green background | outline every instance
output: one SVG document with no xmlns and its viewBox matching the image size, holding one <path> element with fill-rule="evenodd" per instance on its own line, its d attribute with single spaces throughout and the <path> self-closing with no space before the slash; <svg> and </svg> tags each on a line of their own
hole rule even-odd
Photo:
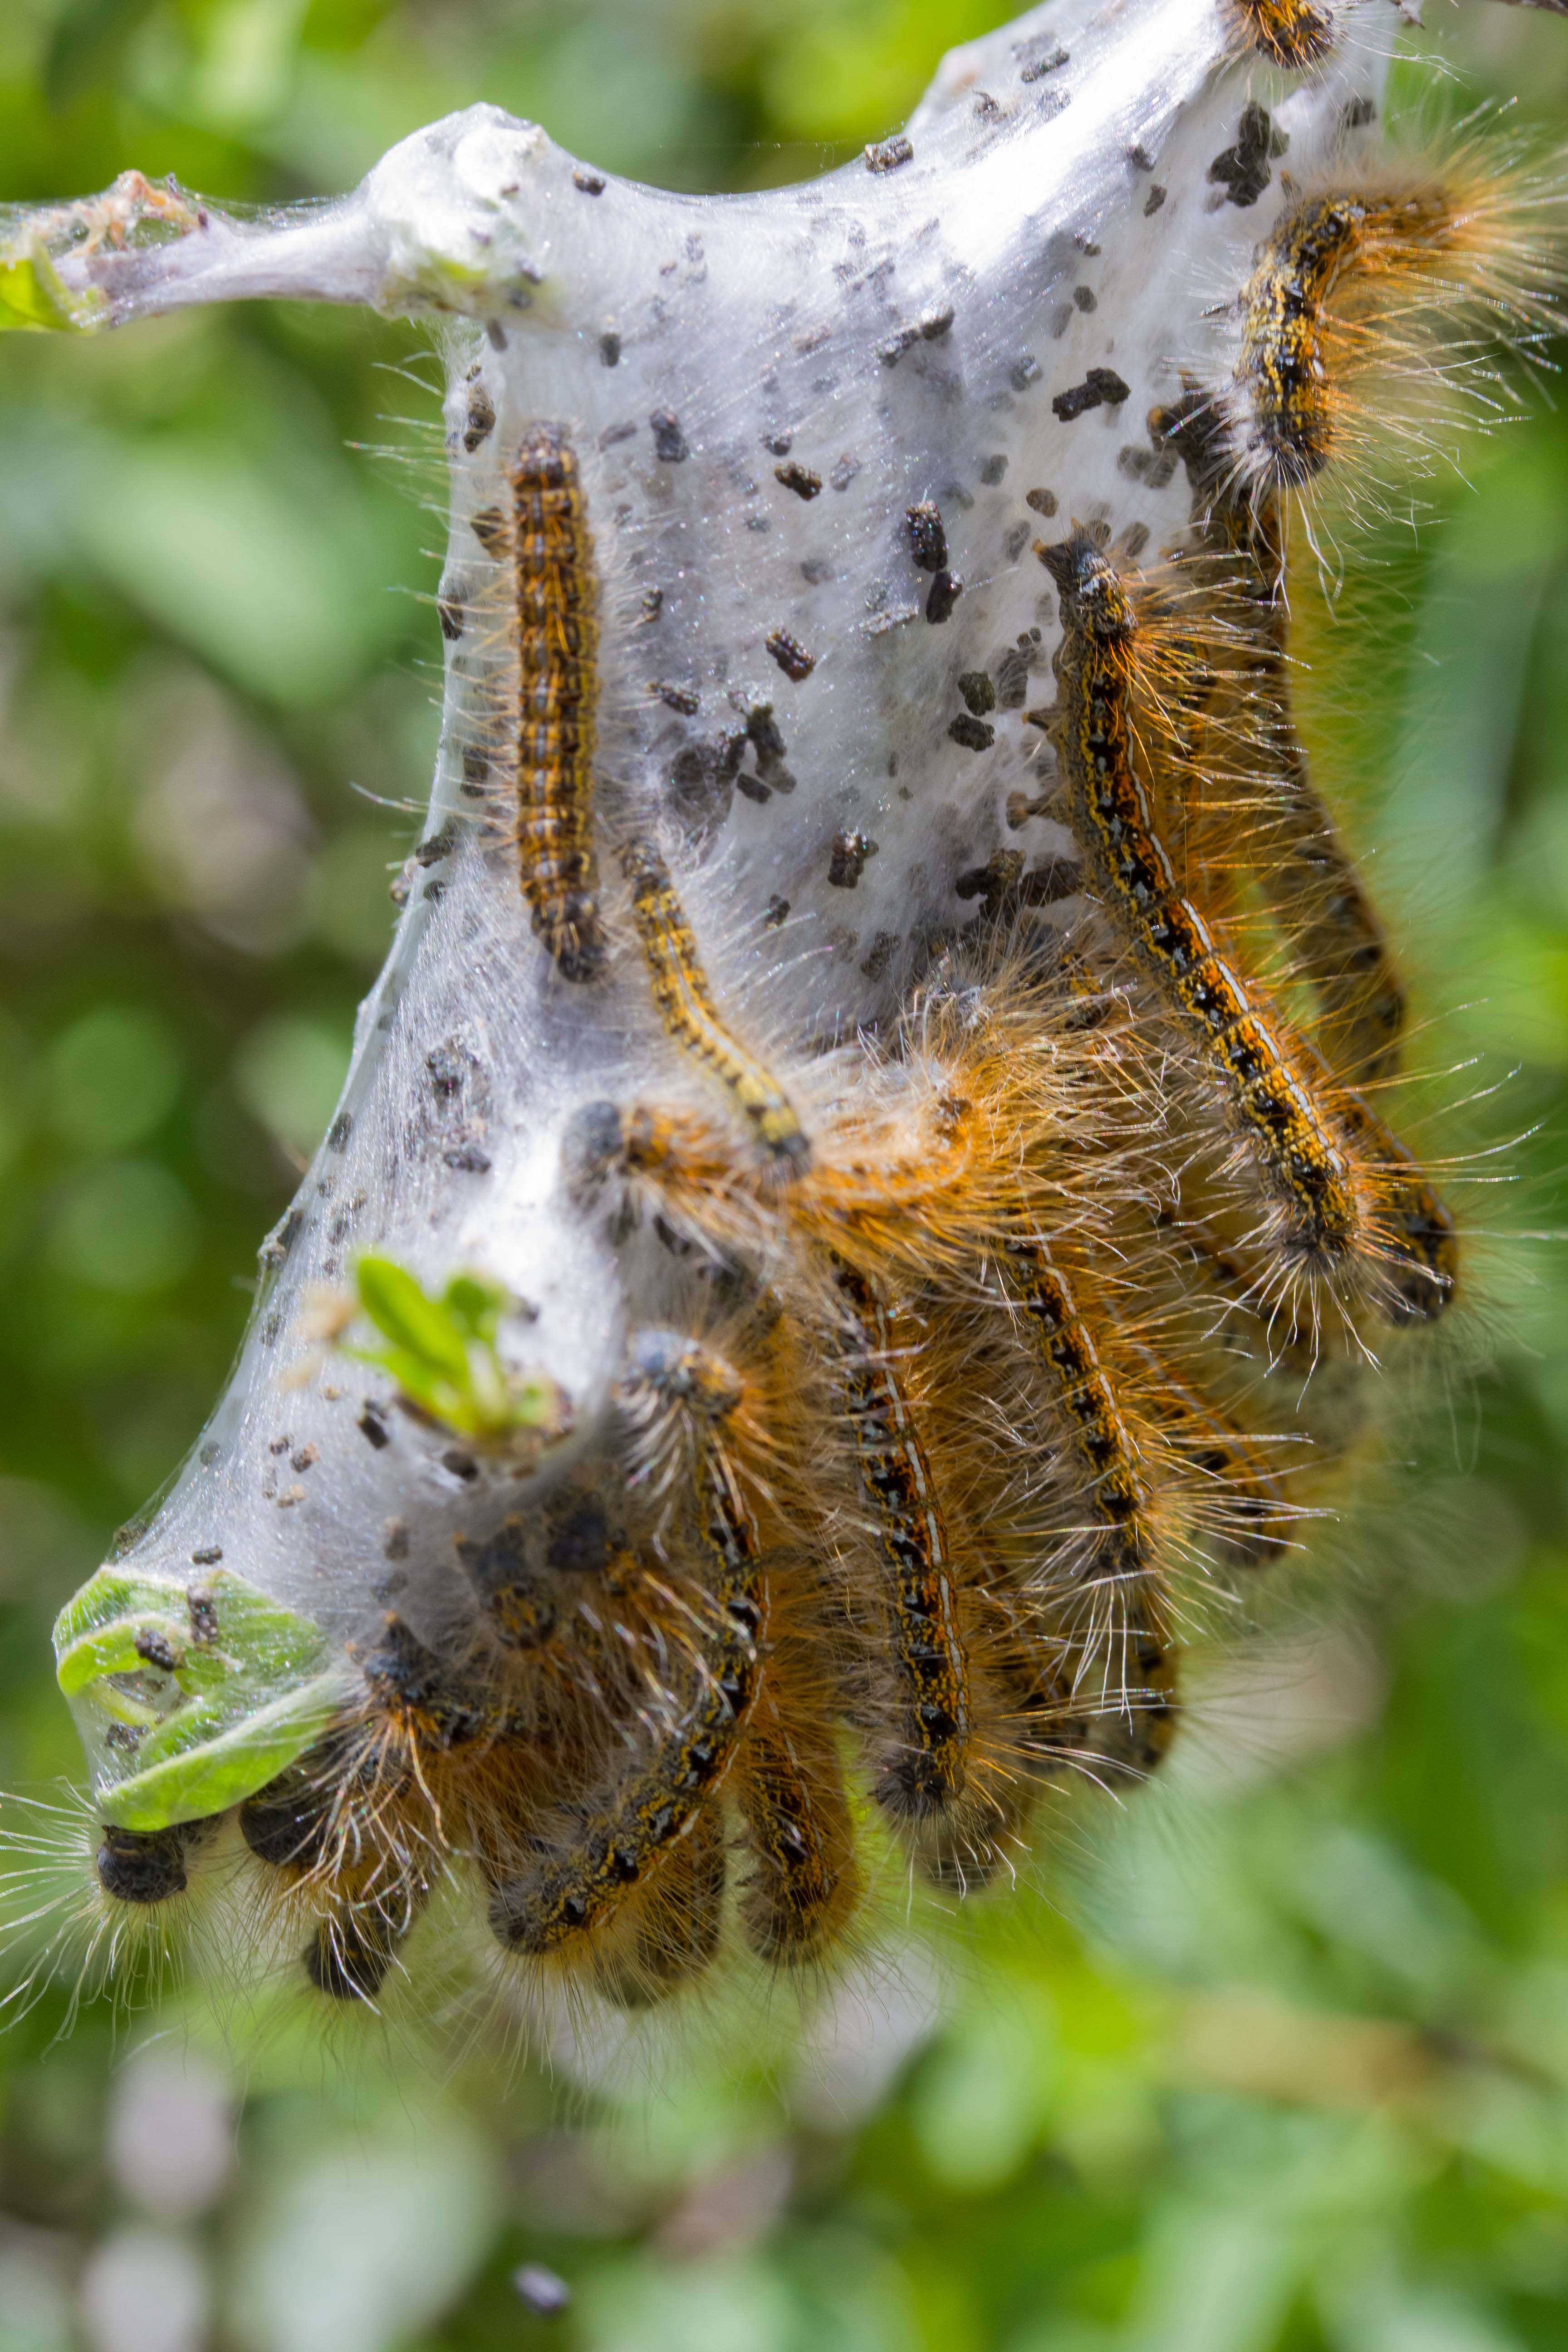
<svg viewBox="0 0 1568 2352">
<path fill-rule="evenodd" d="M 1372 581 L 1310 635 L 1315 745 L 1404 939 L 1420 994 L 1418 1134 L 1507 1148 L 1456 1181 L 1473 1240 L 1472 1305 L 1401 1448 L 1407 1470 L 1352 1517 L 1262 1640 L 1217 1658 L 1170 1789 L 1078 1818 L 1041 1885 L 973 1912 L 936 1961 L 911 1945 L 890 1989 L 844 1991 L 802 2056 L 783 2011 L 691 2035 L 672 2060 L 607 2085 L 580 2056 L 510 2080 L 455 2040 L 327 2042 L 303 2009 L 216 2018 L 201 1998 L 128 2021 L 52 1990 L 0 2041 L 0 2352 L 340 2351 L 557 2344 L 640 2351 L 1490 2352 L 1568 2345 L 1568 1594 L 1563 1534 L 1568 1272 L 1552 1241 L 1568 1134 L 1568 417 L 1532 393 L 1523 420 L 1470 446 L 1419 546 L 1392 516 L 1354 549 Z M 165 320 L 82 345 L 14 336 L 0 353 L 0 1787 L 41 1795 L 79 1763 L 47 1666 L 50 1615 L 191 1442 L 243 1328 L 257 1247 L 326 1121 L 428 780 L 437 730 L 437 367 L 416 336 L 350 311 L 259 305 Z M 0 10 L 0 202 L 79 194 L 133 163 L 226 200 L 280 201 L 341 189 L 420 121 L 483 96 L 612 168 L 695 189 L 806 175 L 898 123 L 949 44 L 1003 19 L 984 0 L 8 0 Z M 1568 117 L 1568 24 L 1428 0 L 1458 73 L 1436 111 L 1510 92 L 1545 133 Z M 567 2316 L 532 2316 L 509 2282 L 531 2259 L 573 2283 Z M 0 1990 L 22 1968 L 20 1931 L 0 1948 Z"/>
</svg>

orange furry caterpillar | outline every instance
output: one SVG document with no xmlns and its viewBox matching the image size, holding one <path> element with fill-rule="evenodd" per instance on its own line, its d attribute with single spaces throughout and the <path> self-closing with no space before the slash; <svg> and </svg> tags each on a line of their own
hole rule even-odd
<svg viewBox="0 0 1568 2352">
<path fill-rule="evenodd" d="M 1021 1310 L 1025 1329 L 1087 1481 L 1083 1499 L 1090 1547 L 1084 1570 L 1092 1589 L 1124 1605 L 1129 1588 L 1172 1571 L 1171 1538 L 1162 1525 L 1175 1481 L 1187 1489 L 1186 1505 L 1201 1506 L 1199 1532 L 1238 1566 L 1252 1567 L 1279 1551 L 1284 1493 L 1259 1449 L 1215 1406 L 1195 1396 L 1147 1344 L 1138 1347 L 1149 1374 L 1143 1408 L 1157 1443 L 1146 1449 L 1129 1417 L 1093 1322 L 1043 1242 L 1021 1225 L 1000 1255 L 1004 1282 Z M 1101 1329 L 1120 1330 L 1119 1321 L 1106 1316 Z"/>
<path fill-rule="evenodd" d="M 857 1270 L 840 1262 L 836 1269 L 845 1398 L 854 1446 L 886 1571 L 886 1606 L 892 1639 L 900 1728 L 894 1751 L 878 1775 L 877 1799 L 894 1815 L 914 1821 L 941 1812 L 963 1796 L 968 1784 L 971 1717 L 969 1667 L 958 1624 L 954 1580 L 946 1529 L 925 1452 L 897 1370 L 896 1339 L 890 1316 L 871 1285 Z"/>
<path fill-rule="evenodd" d="M 855 1856 L 853 1825 L 819 1660 L 799 1622 L 780 1625 L 725 1793 L 732 1794 L 746 1832 L 750 1863 L 741 1895 L 741 1920 L 752 1951 L 775 1967 L 803 1967 L 820 1959 L 839 1940 L 856 1906 L 860 1885 Z M 683 1467 L 700 1481 L 714 1475 L 711 1433 L 720 1430 L 751 1459 L 773 1454 L 783 1433 L 769 1427 L 770 1408 L 750 1381 L 717 1349 L 689 1333 L 647 1326 L 631 1336 L 626 1370 L 617 1387 L 619 1410 L 631 1444 L 634 1480 L 657 1493 Z M 778 1318 L 764 1306 L 774 1423 L 786 1390 L 798 1403 L 800 1370 L 792 1358 L 786 1377 Z"/>
<path fill-rule="evenodd" d="M 1373 1205 L 1369 1246 L 1375 1267 L 1371 1285 L 1372 1302 L 1386 1320 L 1396 1323 L 1435 1321 L 1446 1312 L 1457 1294 L 1460 1273 L 1460 1243 L 1455 1220 L 1421 1167 L 1360 1092 L 1340 1086 L 1331 1095 L 1337 1124 L 1351 1139 L 1372 1183 Z M 1305 1049 L 1325 1090 L 1334 1087 L 1332 1069 L 1310 1048 Z"/>
<path fill-rule="evenodd" d="M 731 1767 L 759 1689 L 770 1600 L 757 1528 L 720 1432 L 739 1408 L 743 1384 L 723 1361 L 684 1335 L 652 1329 L 638 1334 L 622 1391 L 633 1412 L 675 1409 L 691 1423 L 697 1520 L 703 1552 L 702 1601 L 691 1637 L 696 1690 L 686 1694 L 673 1722 L 654 1731 L 652 1750 L 608 1788 L 586 1790 L 564 1808 L 555 1833 L 538 1841 L 543 1853 L 498 1884 L 489 1905 L 492 1929 L 506 1947 L 538 1958 L 567 1948 L 612 1922 L 634 1890 L 649 1885 L 684 1840 L 695 1833 L 700 1814 Z M 647 1921 L 644 1941 L 660 1941 L 657 1923 Z M 698 1933 L 691 1948 L 700 1952 L 708 1940 Z"/>
<path fill-rule="evenodd" d="M 1363 1078 L 1384 1076 L 1394 1067 L 1405 1016 L 1405 996 L 1380 919 L 1314 784 L 1292 715 L 1282 520 L 1278 491 L 1265 483 L 1247 492 L 1235 460 L 1226 411 L 1220 402 L 1191 385 L 1178 403 L 1149 413 L 1151 439 L 1177 452 L 1188 470 L 1198 567 L 1214 603 L 1234 628 L 1240 670 L 1233 683 L 1263 740 L 1268 769 L 1253 783 L 1259 801 L 1250 854 L 1268 863 L 1277 917 L 1286 927 L 1312 991 L 1332 1021 L 1341 1054 Z M 1215 679 L 1205 699 L 1223 696 L 1225 682 Z"/>
<path fill-rule="evenodd" d="M 809 1163 L 783 1189 L 701 1117 L 649 1104 L 587 1103 L 572 1117 L 562 1143 L 567 1188 L 584 1204 L 618 1179 L 629 1214 L 646 1205 L 661 1225 L 721 1261 L 773 1268 L 782 1251 L 793 1308 L 823 1326 L 835 1320 L 831 1265 L 841 1259 L 869 1280 L 973 1279 L 976 1267 L 1015 1232 L 1021 1178 L 1043 1210 L 1076 1224 L 1102 1223 L 1106 1204 L 1137 1187 L 1137 1150 L 1159 1127 L 1159 1108 L 1139 1043 L 1117 1022 L 1089 1034 L 1068 987 L 1005 951 L 973 960 L 947 957 L 912 999 L 885 1054 L 824 1060 Z"/>
<path fill-rule="evenodd" d="M 1335 29 L 1333 13 L 1318 0 L 1232 0 L 1242 38 L 1255 51 L 1285 71 L 1300 71 L 1323 62 L 1333 47 Z"/>
<path fill-rule="evenodd" d="M 1010 1238 L 1002 1258 L 1005 1281 L 1018 1302 L 1040 1361 L 1048 1369 L 1073 1444 L 1081 1454 L 1089 1480 L 1089 1506 L 1096 1526 L 1096 1570 L 1114 1581 L 1142 1575 L 1152 1565 L 1153 1547 L 1145 1517 L 1152 1499 L 1151 1482 L 1091 1332 L 1068 1284 L 1038 1239 L 1022 1229 Z"/>
<path fill-rule="evenodd" d="M 510 548 L 515 596 L 516 711 L 511 748 L 518 806 L 516 833 L 522 892 L 531 910 L 533 929 L 543 940 L 564 979 L 579 982 L 595 979 L 605 967 L 608 946 L 598 906 L 596 863 L 593 839 L 594 760 L 598 679 L 598 589 L 579 462 L 561 426 L 542 422 L 530 426 L 512 463 Z"/>
<path fill-rule="evenodd" d="M 742 1915 L 748 1941 L 758 1957 L 776 1966 L 800 1968 L 819 1961 L 842 1937 L 860 1891 L 852 1823 L 843 1769 L 829 1729 L 813 1720 L 822 1705 L 785 1704 L 771 1685 L 762 1696 L 738 1769 L 735 1788 L 753 1861 L 742 1894 Z"/>
<path fill-rule="evenodd" d="M 1061 593 L 1064 635 L 1056 658 L 1059 701 L 1045 718 L 1064 764 L 1073 825 L 1108 914 L 1153 982 L 1163 1008 L 1193 1044 L 1231 1107 L 1275 1214 L 1279 1240 L 1289 1259 L 1320 1274 L 1339 1270 L 1364 1237 L 1365 1215 L 1352 1161 L 1272 1022 L 1259 1012 L 1243 981 L 1221 958 L 1205 920 L 1181 891 L 1153 825 L 1148 793 L 1135 769 L 1132 702 L 1139 621 L 1127 589 L 1093 536 L 1079 530 L 1066 541 L 1037 550 Z"/>
<path fill-rule="evenodd" d="M 727 1868 L 723 1822 L 715 1805 L 700 1806 L 687 1831 L 671 1850 L 658 1872 L 635 1894 L 625 1918 L 614 1924 L 608 1941 L 595 1944 L 591 1954 L 591 1980 L 601 1996 L 622 2009 L 634 2011 L 653 2007 L 710 1967 L 720 1949 Z"/>
<path fill-rule="evenodd" d="M 238 1807 L 238 1824 L 246 1848 L 300 1897 L 300 1915 L 317 1914 L 302 1955 L 306 1976 L 318 1991 L 337 2001 L 374 2003 L 406 1936 L 427 1901 L 438 1872 L 437 1822 L 420 1772 L 407 1769 L 422 1742 L 433 1757 L 466 1745 L 489 1727 L 488 1710 L 458 1700 L 436 1660 L 396 1615 L 387 1616 L 384 1645 L 363 1661 L 368 1697 L 361 1719 L 342 1721 L 298 1762 Z"/>
<path fill-rule="evenodd" d="M 1319 1052 L 1259 1008 L 1259 992 L 1221 956 L 1205 919 L 1177 886 L 1139 769 L 1134 709 L 1141 622 L 1129 592 L 1091 533 L 1037 551 L 1062 592 L 1064 638 L 1056 660 L 1060 696 L 1054 710 L 1036 716 L 1055 739 L 1066 770 L 1071 818 L 1107 912 L 1153 982 L 1167 1015 L 1189 1037 L 1231 1107 L 1274 1214 L 1275 1234 L 1288 1270 L 1333 1276 L 1391 1321 L 1429 1318 L 1441 1311 L 1454 1287 L 1458 1247 L 1451 1219 L 1419 1171 L 1360 1096 L 1344 1087 Z"/>
<path fill-rule="evenodd" d="M 1373 369 L 1404 367 L 1417 385 L 1446 381 L 1436 346 L 1441 328 L 1473 329 L 1489 346 L 1527 344 L 1562 327 L 1562 273 L 1527 226 L 1527 215 L 1550 196 L 1517 177 L 1489 173 L 1461 157 L 1447 173 L 1380 191 L 1334 189 L 1309 195 L 1287 182 L 1288 204 L 1266 239 L 1240 298 L 1242 337 L 1229 400 L 1239 419 L 1238 462 L 1247 484 L 1299 490 L 1321 474 L 1342 449 L 1354 418 L 1356 381 Z"/>
</svg>

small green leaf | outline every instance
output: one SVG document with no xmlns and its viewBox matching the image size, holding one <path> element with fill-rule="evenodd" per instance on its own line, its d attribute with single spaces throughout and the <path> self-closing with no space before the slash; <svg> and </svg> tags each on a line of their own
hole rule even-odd
<svg viewBox="0 0 1568 2352">
<path fill-rule="evenodd" d="M 98 1717 L 139 1732 L 128 1779 L 99 1790 L 107 1817 L 128 1828 L 154 1829 L 222 1810 L 250 1793 L 310 1743 L 332 1710 L 338 1685 L 328 1668 L 329 1646 L 320 1626 L 285 1607 L 231 1570 L 216 1569 L 193 1591 L 173 1579 L 113 1566 L 101 1569 L 61 1612 L 54 1631 L 60 1688 Z M 174 1664 L 161 1668 L 144 1654 L 150 1641 Z M 122 1688 L 120 1680 L 152 1669 L 158 1679 Z M 193 1619 L 192 1591 L 202 1597 L 199 1619 Z"/>
<path fill-rule="evenodd" d="M 100 1796 L 104 1817 L 119 1827 L 146 1832 L 216 1815 L 243 1801 L 293 1762 L 318 1739 L 342 1707 L 343 1693 L 338 1675 L 326 1674 L 247 1716 L 230 1728 L 195 1742 L 174 1753 L 160 1755 L 130 1778 Z"/>
<path fill-rule="evenodd" d="M 127 1617 L 75 1640 L 58 1661 L 58 1678 L 63 1695 L 72 1696 L 104 1676 L 145 1670 L 150 1660 L 136 1647 L 139 1640 L 156 1636 L 182 1663 L 189 1635 L 188 1623 L 166 1615 L 143 1614 Z"/>
<path fill-rule="evenodd" d="M 325 1639 L 313 1622 L 295 1614 L 231 1570 L 218 1568 L 199 1588 L 210 1605 L 216 1636 L 206 1644 L 193 1642 L 187 1589 L 176 1580 L 106 1566 L 61 1611 L 54 1629 L 58 1677 L 66 1696 L 77 1695 L 105 1675 L 142 1670 L 148 1662 L 135 1653 L 136 1635 L 147 1630 L 163 1631 L 181 1658 L 174 1677 L 183 1691 L 195 1694 L 234 1681 L 278 1680 L 315 1670 Z"/>
<path fill-rule="evenodd" d="M 500 1319 L 510 1303 L 509 1294 L 500 1286 L 473 1276 L 458 1275 L 447 1284 L 443 1301 L 466 1337 L 493 1344 Z"/>
<path fill-rule="evenodd" d="M 187 1617 L 185 1589 L 174 1580 L 110 1565 L 100 1569 L 60 1611 L 52 1632 L 56 1655 L 63 1669 L 66 1653 L 76 1643 L 124 1618 L 141 1614 L 170 1614 L 184 1621 Z"/>
<path fill-rule="evenodd" d="M 274 1681 L 316 1670 L 325 1645 L 325 1638 L 316 1622 L 289 1610 L 247 1580 L 226 1569 L 215 1570 L 200 1589 L 211 1601 L 218 1625 L 216 1642 L 210 1649 L 190 1648 L 182 1675 L 193 1688 L 201 1686 L 205 1662 L 225 1656 L 237 1661 L 239 1671 L 248 1679 L 262 1677 Z"/>
<path fill-rule="evenodd" d="M 416 1278 L 394 1261 L 375 1255 L 360 1258 L 355 1271 L 362 1307 L 371 1320 L 397 1348 L 461 1384 L 467 1377 L 462 1335 L 444 1304 L 428 1297 Z"/>
<path fill-rule="evenodd" d="M 50 331 L 54 334 L 80 334 L 97 324 L 97 313 L 107 306 L 99 291 L 93 289 L 74 303 L 45 251 L 33 254 L 12 254 L 0 259 L 0 335 L 12 329 L 23 331 Z"/>
<path fill-rule="evenodd" d="M 392 1344 L 380 1349 L 344 1345 L 342 1351 L 354 1360 L 375 1365 L 391 1375 L 406 1403 L 427 1418 L 479 1443 L 502 1444 L 521 1432 L 549 1432 L 560 1426 L 561 1399 L 553 1385 L 537 1375 L 514 1376 L 500 1358 L 496 1342 L 500 1320 L 513 1303 L 508 1290 L 478 1275 L 459 1274 L 450 1278 L 439 1298 L 429 1297 L 415 1277 L 394 1261 L 371 1255 L 359 1261 L 356 1276 L 363 1311 Z"/>
</svg>

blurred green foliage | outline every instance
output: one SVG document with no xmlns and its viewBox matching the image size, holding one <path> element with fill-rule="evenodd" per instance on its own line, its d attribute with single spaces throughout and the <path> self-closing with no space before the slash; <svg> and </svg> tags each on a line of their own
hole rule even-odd
<svg viewBox="0 0 1568 2352">
<path fill-rule="evenodd" d="M 0 2042 L 0 2351 L 482 2352 L 538 2342 L 628 2352 L 1543 2352 L 1568 2343 L 1568 1601 L 1563 1524 L 1568 1273 L 1563 1251 L 1507 1239 L 1559 1223 L 1568 1096 L 1568 420 L 1537 399 L 1529 418 L 1476 446 L 1418 548 L 1392 519 L 1367 545 L 1374 592 L 1311 629 L 1318 740 L 1424 982 L 1436 1101 L 1485 1096 L 1456 1131 L 1512 1145 L 1466 1195 L 1481 1265 L 1476 1372 L 1458 1341 L 1403 1486 L 1342 1542 L 1361 1568 L 1350 1616 L 1326 1580 L 1265 1643 L 1220 1661 L 1169 1790 L 1074 1822 L 1048 1886 L 973 1908 L 942 1953 L 911 1943 L 880 1990 L 845 1988 L 800 2045 L 782 2011 L 692 2044 L 650 2078 L 563 2046 L 558 2079 L 437 2064 L 421 2047 L 358 2048 L 340 2065 L 302 2010 L 226 2038 L 198 1999 L 163 2044 L 52 1992 Z M 426 786 L 436 735 L 436 365 L 418 338 L 353 312 L 262 306 L 175 318 L 77 348 L 9 338 L 0 365 L 0 1786 L 37 1790 L 79 1765 L 49 1666 L 49 1619 L 195 1435 L 244 1325 L 257 1247 L 327 1120 Z M 482 96 L 531 117 L 596 162 L 685 188 L 751 185 L 817 170 L 897 123 L 946 47 L 1008 13 L 979 0 L 8 0 L 0 12 L 0 202 L 79 194 L 133 163 L 235 203 L 336 192 L 417 123 Z M 1457 73 L 1444 111 L 1495 90 L 1548 131 L 1568 110 L 1568 27 L 1437 0 Z M 510 2282 L 531 2260 L 573 2284 L 565 2318 L 532 2315 Z"/>
</svg>

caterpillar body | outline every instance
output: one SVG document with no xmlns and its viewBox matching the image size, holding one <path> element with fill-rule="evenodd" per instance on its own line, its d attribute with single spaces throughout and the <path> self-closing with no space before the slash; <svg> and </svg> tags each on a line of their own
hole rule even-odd
<svg viewBox="0 0 1568 2352">
<path fill-rule="evenodd" d="M 490 1919 L 499 1938 L 509 1949 L 541 1958 L 613 1920 L 632 1889 L 651 1877 L 691 1831 L 705 1799 L 727 1773 L 754 1697 L 758 1680 L 757 1644 L 766 1621 L 766 1587 L 759 1574 L 730 1581 L 715 1597 L 713 1631 L 701 1647 L 700 1680 L 679 1720 L 654 1742 L 654 1754 L 614 1790 L 586 1794 L 580 1822 L 563 1831 L 541 1861 L 501 1880 L 491 1899 Z"/>
<path fill-rule="evenodd" d="M 668 1033 L 684 1050 L 707 1067 L 749 1124 L 770 1164 L 791 1175 L 809 1161 L 809 1145 L 793 1104 L 773 1076 L 740 1045 L 721 1019 L 689 926 L 677 897 L 665 861 L 650 842 L 640 838 L 628 843 L 622 854 L 623 869 L 631 887 L 634 919 L 650 974 L 655 1001 Z"/>
<path fill-rule="evenodd" d="M 1325 469 L 1335 453 L 1345 397 L 1342 369 L 1335 370 L 1323 345 L 1336 326 L 1331 307 L 1338 290 L 1364 290 L 1374 278 L 1388 277 L 1405 291 L 1411 280 L 1436 270 L 1458 239 L 1459 225 L 1451 199 L 1436 190 L 1384 197 L 1338 190 L 1290 205 L 1272 230 L 1244 296 L 1244 330 L 1236 376 L 1250 426 L 1245 459 L 1250 473 L 1283 489 L 1300 489 Z M 1340 335 L 1354 338 L 1354 322 L 1347 318 L 1339 326 Z"/>
<path fill-rule="evenodd" d="M 1242 37 L 1259 55 L 1285 71 L 1300 71 L 1321 64 L 1332 51 L 1336 30 L 1333 12 L 1318 0 L 1236 0 Z"/>
<path fill-rule="evenodd" d="M 877 1784 L 878 1798 L 890 1811 L 918 1819 L 944 1810 L 963 1795 L 967 1784 L 970 1719 L 969 1674 L 958 1625 L 954 1573 L 946 1527 L 926 1454 L 898 1369 L 897 1339 L 888 1310 L 863 1276 L 841 1263 L 835 1273 L 844 1319 L 843 1347 L 846 1402 L 866 1496 L 883 1561 L 899 1729 Z"/>
<path fill-rule="evenodd" d="M 1051 727 L 1066 767 L 1076 826 L 1109 911 L 1155 984 L 1163 1006 L 1188 1037 L 1228 1101 L 1249 1146 L 1262 1184 L 1277 1207 L 1283 1247 L 1310 1268 L 1329 1273 L 1342 1265 L 1362 1237 L 1365 1220 L 1351 1161 L 1273 1023 L 1219 953 L 1205 921 L 1177 886 L 1169 857 L 1154 832 L 1148 794 L 1133 756 L 1132 667 L 1139 624 L 1126 589 L 1093 536 L 1081 533 L 1037 551 L 1064 599 L 1064 639 L 1057 662 L 1061 696 Z"/>
<path fill-rule="evenodd" d="M 1333 1027 L 1337 1052 L 1366 1081 L 1387 1076 L 1396 1065 L 1406 1010 L 1405 990 L 1391 955 L 1386 932 L 1313 781 L 1292 717 L 1283 522 L 1278 489 L 1268 484 L 1247 485 L 1222 402 L 1191 386 L 1176 404 L 1150 411 L 1150 437 L 1181 456 L 1192 488 L 1194 550 L 1215 597 L 1240 641 L 1241 674 L 1233 683 L 1253 713 L 1259 709 L 1269 767 L 1251 849 L 1267 865 L 1272 910 L 1285 924 L 1303 971 Z"/>
<path fill-rule="evenodd" d="M 598 587 L 579 458 L 561 426 L 542 423 L 526 433 L 510 467 L 510 560 L 515 604 L 516 711 L 511 750 L 517 800 L 516 833 L 521 884 L 534 926 L 564 979 L 577 983 L 595 980 L 604 970 L 608 944 L 600 909 L 594 815 L 599 625 Z"/>
<path fill-rule="evenodd" d="M 802 1727 L 792 1727 L 790 1713 L 764 1693 L 739 1773 L 739 1800 L 753 1861 L 742 1899 L 746 1938 L 758 1958 L 777 1967 L 800 1968 L 826 1961 L 843 1937 L 856 1908 L 860 1884 L 854 1853 L 855 1839 L 843 1767 L 830 1735 L 813 1727 L 809 1712 Z"/>
</svg>

